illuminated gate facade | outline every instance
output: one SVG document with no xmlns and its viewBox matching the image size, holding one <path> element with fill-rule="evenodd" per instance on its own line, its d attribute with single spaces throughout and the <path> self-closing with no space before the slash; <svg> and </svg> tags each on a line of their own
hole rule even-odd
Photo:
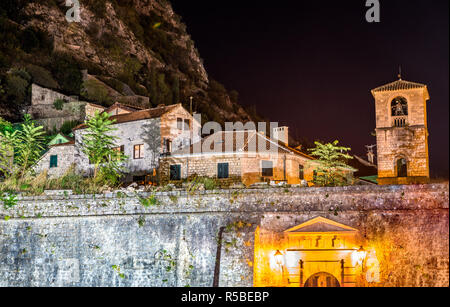
<svg viewBox="0 0 450 307">
<path fill-rule="evenodd" d="M 255 240 L 255 252 L 254 285 L 259 286 L 284 287 L 352 287 L 356 286 L 356 276 L 359 268 L 358 249 L 362 246 L 358 230 L 340 223 L 322 217 L 318 217 L 278 234 L 266 233 L 262 229 L 257 229 Z"/>
</svg>

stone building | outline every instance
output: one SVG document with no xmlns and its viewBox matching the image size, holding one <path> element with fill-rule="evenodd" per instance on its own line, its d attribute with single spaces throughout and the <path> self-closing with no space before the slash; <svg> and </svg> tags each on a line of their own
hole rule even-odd
<svg viewBox="0 0 450 307">
<path fill-rule="evenodd" d="M 185 108 L 180 104 L 169 106 L 162 106 L 157 108 L 116 115 L 110 118 L 115 121 L 115 130 L 111 134 L 117 138 L 117 149 L 124 153 L 127 158 L 123 165 L 125 170 L 125 181 L 144 181 L 153 176 L 158 168 L 161 155 L 166 154 L 172 150 L 201 139 L 193 133 L 201 126 Z M 75 165 L 77 171 L 86 176 L 92 175 L 95 167 L 90 162 L 88 158 L 82 151 L 82 143 L 83 137 L 87 132 L 86 125 L 82 124 L 74 129 L 74 142 L 51 147 L 50 151 L 43 156 L 35 168 L 38 173 L 47 169 L 50 176 L 58 176 L 67 171 L 71 165 Z"/>
<path fill-rule="evenodd" d="M 77 150 L 75 146 L 75 141 L 70 141 L 66 143 L 51 145 L 48 150 L 35 165 L 34 170 L 37 173 L 47 172 L 47 175 L 51 178 L 57 178 L 63 176 L 71 167 L 75 167 L 75 157 L 77 153 Z"/>
<path fill-rule="evenodd" d="M 67 96 L 56 91 L 33 84 L 32 83 L 31 105 L 26 111 L 30 114 L 35 121 L 41 125 L 48 131 L 59 130 L 65 122 L 82 122 L 86 119 L 91 117 L 96 111 L 103 112 L 105 108 L 101 106 L 83 101 L 79 101 L 78 97 L 74 96 Z"/>
<path fill-rule="evenodd" d="M 270 138 L 256 131 L 227 131 L 213 134 L 190 146 L 174 152 L 169 156 L 163 158 L 161 162 L 160 175 L 162 183 L 176 183 L 194 176 L 213 178 L 220 180 L 223 184 L 241 182 L 248 186 L 259 182 L 284 183 L 295 185 L 311 185 L 314 177 L 314 158 L 307 155 L 289 146 L 287 133 L 275 134 L 271 135 L 280 136 L 280 140 Z M 280 127 L 277 131 L 287 131 L 287 127 Z M 344 170 L 351 176 L 351 171 Z"/>
<path fill-rule="evenodd" d="M 430 98 L 427 86 L 422 84 L 405 81 L 401 79 L 372 90 L 372 94 L 375 98 L 376 116 L 376 128 L 378 163 L 378 184 L 400 184 L 425 183 L 429 181 L 430 175 L 429 171 L 428 134 L 426 103 Z"/>
<path fill-rule="evenodd" d="M 134 105 L 130 105 L 124 102 L 115 102 L 111 107 L 106 107 L 92 103 L 83 101 L 79 101 L 78 97 L 74 96 L 67 96 L 56 91 L 33 84 L 32 85 L 32 94 L 31 105 L 27 111 L 39 124 L 43 125 L 46 130 L 59 130 L 64 123 L 69 121 L 73 121 L 81 123 L 88 119 L 92 118 L 97 111 L 98 113 L 107 112 L 111 115 L 117 115 L 135 112 L 143 109 Z M 58 106 L 54 103 L 61 100 L 62 104 Z"/>
</svg>

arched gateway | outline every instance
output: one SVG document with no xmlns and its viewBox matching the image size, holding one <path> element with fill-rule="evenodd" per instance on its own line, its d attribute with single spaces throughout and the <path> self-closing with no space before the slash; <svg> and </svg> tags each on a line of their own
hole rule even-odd
<svg viewBox="0 0 450 307">
<path fill-rule="evenodd" d="M 340 287 L 340 284 L 338 280 L 331 274 L 324 272 L 319 272 L 321 273 L 317 273 L 312 276 L 305 282 L 304 287 Z"/>
<path fill-rule="evenodd" d="M 255 241 L 255 260 L 257 264 L 254 268 L 254 276 L 255 286 L 304 287 L 352 287 L 356 286 L 357 260 L 357 253 L 362 244 L 359 239 L 358 230 L 349 226 L 331 220 L 323 217 L 318 217 L 291 228 L 267 240 L 257 234 Z"/>
</svg>

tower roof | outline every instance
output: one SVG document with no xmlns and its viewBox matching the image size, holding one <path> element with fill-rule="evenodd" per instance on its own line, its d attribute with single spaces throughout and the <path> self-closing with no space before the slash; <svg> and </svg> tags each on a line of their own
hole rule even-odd
<svg viewBox="0 0 450 307">
<path fill-rule="evenodd" d="M 423 84 L 411 82 L 400 79 L 396 81 L 379 87 L 372 90 L 372 92 L 378 92 L 393 91 L 404 90 L 420 88 L 426 88 L 427 86 Z"/>
<path fill-rule="evenodd" d="M 425 89 L 427 97 L 429 100 L 429 96 L 427 86 L 423 84 L 402 80 L 401 78 L 398 80 L 393 82 L 376 88 L 371 91 L 374 96 L 375 93 L 382 92 L 388 92 L 405 90 L 418 89 L 422 88 Z"/>
</svg>

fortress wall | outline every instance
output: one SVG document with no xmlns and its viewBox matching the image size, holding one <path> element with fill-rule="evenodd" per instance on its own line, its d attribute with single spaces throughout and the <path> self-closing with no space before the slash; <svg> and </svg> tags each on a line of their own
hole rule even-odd
<svg viewBox="0 0 450 307">
<path fill-rule="evenodd" d="M 215 280 L 222 286 L 251 286 L 264 278 L 264 267 L 257 264 L 266 260 L 254 258 L 255 239 L 275 244 L 281 232 L 319 215 L 358 229 L 362 237 L 368 244 L 377 246 L 381 265 L 381 283 L 377 286 L 448 286 L 449 250 L 449 223 L 449 184 L 414 186 L 358 186 L 339 188 L 308 188 L 208 191 L 192 194 L 176 191 L 156 194 L 157 204 L 144 208 L 139 198 L 153 197 L 149 194 L 115 193 L 96 195 L 81 195 L 20 197 L 17 205 L 10 209 L 0 208 L 0 286 L 212 286 Z"/>
</svg>

